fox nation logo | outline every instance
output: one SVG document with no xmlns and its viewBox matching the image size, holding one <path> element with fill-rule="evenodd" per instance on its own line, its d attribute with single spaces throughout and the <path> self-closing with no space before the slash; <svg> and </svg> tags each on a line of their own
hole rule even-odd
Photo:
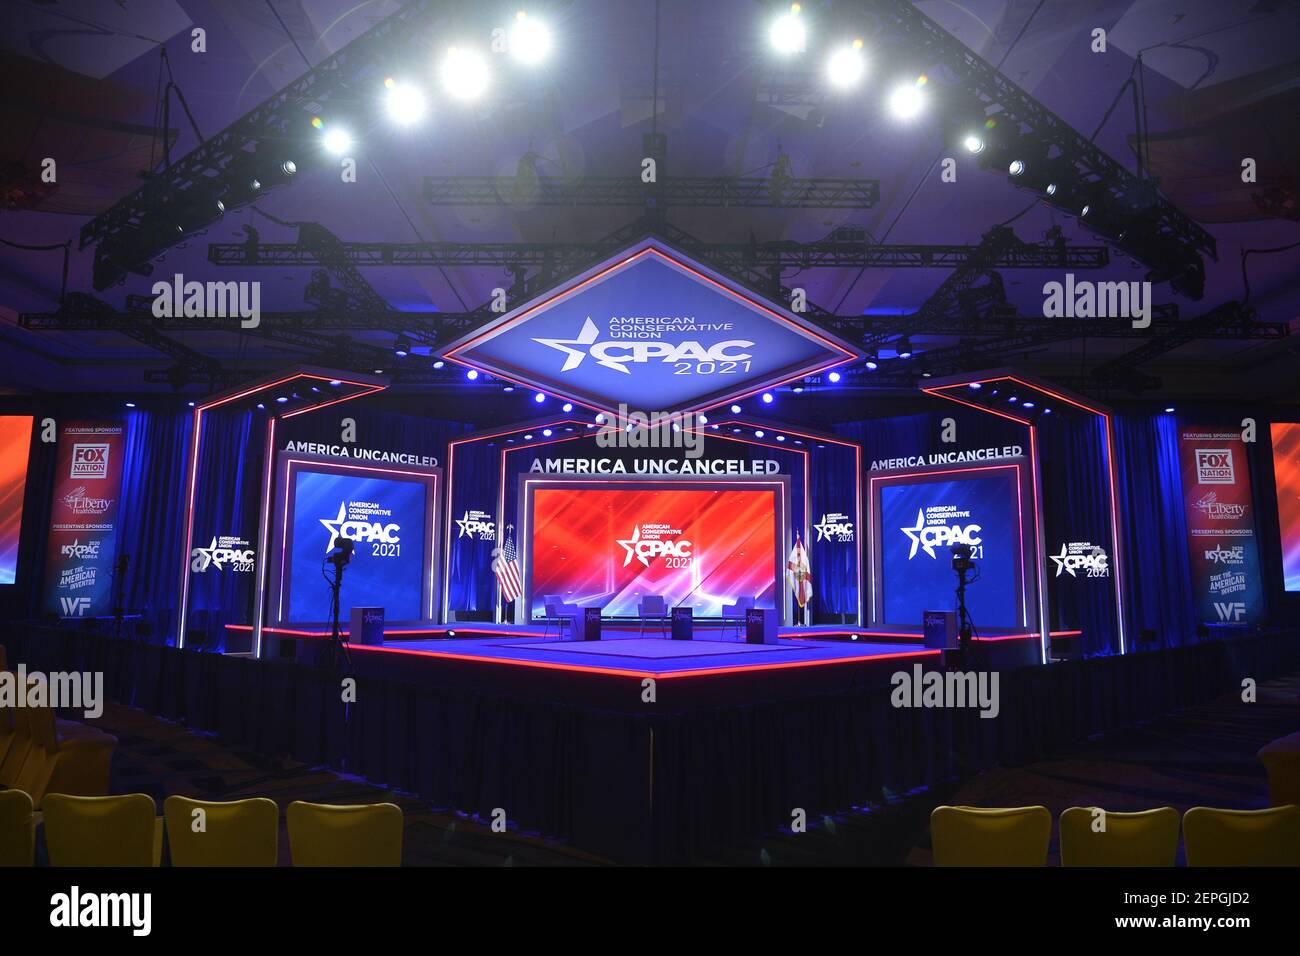
<svg viewBox="0 0 1300 956">
<path fill-rule="evenodd" d="M 644 566 L 648 567 L 651 560 L 660 557 L 669 558 L 669 566 L 677 565 L 681 566 L 683 562 L 689 562 L 692 556 L 692 541 L 681 538 L 674 540 L 664 536 L 681 532 L 674 532 L 661 525 L 646 525 L 643 537 L 643 525 L 636 525 L 629 539 L 615 539 L 625 552 L 623 566 L 627 567 L 634 557 Z"/>
<path fill-rule="evenodd" d="M 1198 484 L 1235 484 L 1235 472 L 1231 449 L 1196 448 L 1195 453 L 1195 460 Z"/>
<path fill-rule="evenodd" d="M 632 374 L 627 364 L 644 364 L 656 359 L 665 363 L 687 362 L 735 362 L 751 360 L 753 356 L 746 350 L 754 346 L 755 342 L 744 340 L 726 340 L 707 347 L 697 341 L 684 341 L 677 344 L 661 341 L 645 341 L 629 342 L 611 341 L 599 342 L 599 328 L 588 315 L 576 339 L 534 338 L 534 342 L 564 353 L 566 358 L 560 372 L 569 372 L 577 369 L 589 354 L 599 365 L 624 374 Z"/>
<path fill-rule="evenodd" d="M 325 548 L 327 553 L 334 548 L 339 538 L 348 538 L 356 542 L 390 544 L 400 543 L 400 525 L 396 523 L 371 522 L 361 519 L 348 519 L 347 502 L 341 502 L 335 519 L 328 518 L 318 519 L 330 536 Z"/>
<path fill-rule="evenodd" d="M 909 561 L 916 556 L 918 549 L 923 550 L 932 559 L 936 557 L 934 549 L 959 544 L 965 544 L 976 546 L 982 544 L 982 528 L 979 524 L 959 525 L 935 525 L 927 526 L 924 508 L 918 508 L 916 525 L 899 529 L 910 539 L 911 545 L 908 557 Z"/>
</svg>

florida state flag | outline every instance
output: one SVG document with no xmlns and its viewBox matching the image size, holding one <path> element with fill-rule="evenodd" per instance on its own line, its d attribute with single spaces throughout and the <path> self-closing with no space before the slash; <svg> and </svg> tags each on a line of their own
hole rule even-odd
<svg viewBox="0 0 1300 956">
<path fill-rule="evenodd" d="M 813 595 L 813 581 L 807 554 L 802 544 L 799 534 L 796 532 L 796 540 L 787 562 L 787 577 L 796 600 L 801 608 L 805 607 Z"/>
</svg>

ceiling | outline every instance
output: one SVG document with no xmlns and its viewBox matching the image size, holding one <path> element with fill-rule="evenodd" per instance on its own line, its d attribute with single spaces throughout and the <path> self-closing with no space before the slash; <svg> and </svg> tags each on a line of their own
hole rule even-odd
<svg viewBox="0 0 1300 956">
<path fill-rule="evenodd" d="M 1098 245 L 1103 240 L 998 176 L 959 158 L 955 183 L 941 180 L 938 162 L 952 153 L 937 122 L 894 120 L 881 101 L 895 74 L 924 72 L 943 82 L 942 64 L 904 62 L 894 51 L 870 49 L 867 81 L 847 94 L 823 90 L 812 53 L 804 70 L 776 63 L 764 39 L 771 11 L 753 0 L 660 0 L 658 115 L 653 119 L 655 0 L 586 0 L 538 5 L 556 36 L 553 56 L 537 70 L 500 69 L 487 98 L 471 106 L 438 99 L 424 122 L 410 130 L 372 121 L 357 139 L 357 182 L 343 183 L 335 169 L 317 168 L 165 252 L 150 279 L 136 275 L 100 293 L 92 289 L 93 248 L 76 249 L 80 227 L 138 186 L 143 171 L 160 169 L 164 144 L 179 158 L 219 131 L 402 6 L 389 0 L 13 0 L 5 8 L 13 28 L 0 35 L 1 112 L 11 134 L 2 145 L 8 203 L 0 215 L 0 349 L 11 391 L 141 391 L 144 370 L 166 368 L 173 359 L 117 331 L 35 331 L 18 327 L 18 315 L 58 309 L 69 239 L 65 286 L 122 309 L 128 294 L 146 295 L 159 277 L 260 281 L 262 311 L 301 311 L 312 268 L 213 266 L 207 262 L 208 243 L 241 241 L 251 225 L 265 242 L 294 242 L 298 231 L 281 223 L 318 222 L 343 241 L 590 242 L 636 219 L 640 209 L 622 207 L 433 207 L 421 197 L 423 176 L 513 176 L 529 151 L 543 176 L 636 176 L 651 125 L 667 135 L 669 176 L 768 176 L 783 152 L 797 177 L 876 178 L 882 199 L 872 209 L 671 209 L 668 221 L 700 240 L 723 243 L 818 240 L 842 226 L 860 227 L 878 243 L 973 244 L 992 226 L 1009 220 L 1020 239 L 1037 242 L 1058 226 L 1072 245 Z M 1300 157 L 1300 4 L 1262 0 L 1099 2 L 1095 0 L 929 0 L 916 6 L 1085 136 L 1131 170 L 1135 167 L 1134 107 L 1123 89 L 1139 52 L 1150 168 L 1166 196 L 1213 234 L 1219 260 L 1207 262 L 1205 296 L 1195 303 L 1156 285 L 1155 302 L 1175 302 L 1189 318 L 1244 295 L 1242 253 L 1300 242 L 1300 222 L 1262 211 L 1252 196 L 1270 187 L 1294 203 Z M 1300 356 L 1292 341 L 1193 341 L 1150 362 L 1169 395 L 1296 399 Z M 836 315 L 890 315 L 918 309 L 950 273 L 945 269 L 788 269 L 781 279 Z M 502 268 L 364 267 L 362 276 L 392 308 L 406 312 L 460 312 L 476 308 L 512 279 Z M 1293 323 L 1300 318 L 1299 249 L 1249 255 L 1249 301 L 1261 321 Z M 314 358 L 307 350 L 240 333 L 229 326 L 175 335 L 184 345 L 247 372 Z M 1040 375 L 1076 382 L 1097 363 L 1142 344 L 1135 338 L 1088 338 L 1055 343 L 1014 359 Z M 1025 315 L 1042 315 L 1044 282 L 1062 279 L 1060 271 L 999 269 L 1009 300 Z M 804 8 L 828 31 L 870 30 L 856 3 L 807 3 Z M 194 122 L 172 98 L 167 134 L 159 133 L 160 43 Z M 449 41 L 513 10 L 484 3 L 475 22 L 449 20 Z M 1114 254 L 1111 265 L 1087 278 L 1135 280 L 1143 273 Z M 424 63 L 394 63 L 393 72 L 432 76 L 439 50 Z M 355 339 L 391 349 L 392 332 L 356 332 Z M 38 182 L 44 158 L 57 160 L 57 184 Z M 1241 183 L 1241 162 L 1255 159 L 1259 182 Z M 1092 52 L 1092 30 L 1107 30 L 1107 53 Z M 205 31 L 206 52 L 191 51 L 194 28 Z M 953 344 L 949 338 L 917 341 L 919 351 Z M 799 91 L 780 103 L 772 91 Z"/>
</svg>

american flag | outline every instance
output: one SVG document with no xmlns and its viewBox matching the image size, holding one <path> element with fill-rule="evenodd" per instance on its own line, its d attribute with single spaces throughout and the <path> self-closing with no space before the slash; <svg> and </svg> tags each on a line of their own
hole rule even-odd
<svg viewBox="0 0 1300 956">
<path fill-rule="evenodd" d="M 499 585 L 503 601 L 507 603 L 516 600 L 522 592 L 522 579 L 511 529 L 508 525 L 501 548 L 495 550 L 491 566 Z"/>
</svg>

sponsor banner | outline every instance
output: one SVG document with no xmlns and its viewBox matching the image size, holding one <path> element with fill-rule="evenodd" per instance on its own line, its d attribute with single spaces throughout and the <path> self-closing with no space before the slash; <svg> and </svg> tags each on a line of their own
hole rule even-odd
<svg viewBox="0 0 1300 956">
<path fill-rule="evenodd" d="M 104 422 L 73 422 L 61 427 L 58 442 L 58 459 L 47 549 L 44 605 L 46 612 L 65 618 L 93 617 L 111 613 L 112 587 L 111 570 L 115 558 L 124 447 L 124 425 Z"/>
<path fill-rule="evenodd" d="M 1193 589 L 1198 621 L 1214 624 L 1250 624 L 1259 621 L 1265 611 L 1248 462 L 1241 434 L 1235 430 L 1181 429 L 1179 444 Z"/>
</svg>

